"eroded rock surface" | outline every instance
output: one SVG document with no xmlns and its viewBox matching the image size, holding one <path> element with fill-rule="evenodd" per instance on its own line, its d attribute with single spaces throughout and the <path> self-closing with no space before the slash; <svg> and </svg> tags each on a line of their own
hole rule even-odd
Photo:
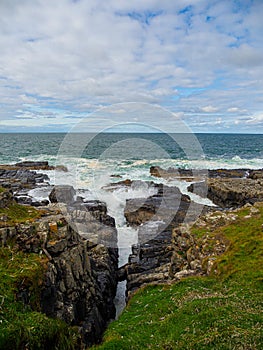
<svg viewBox="0 0 263 350">
<path fill-rule="evenodd" d="M 255 171 L 248 169 L 211 169 L 213 170 L 207 169 L 200 170 L 194 169 L 178 169 L 172 168 L 164 169 L 158 166 L 152 166 L 150 169 L 150 175 L 157 177 L 170 178 L 193 179 L 200 177 L 219 178 L 239 178 L 248 177 Z M 257 171 L 254 172 L 258 174 Z"/>
<path fill-rule="evenodd" d="M 25 188 L 29 189 L 34 187 L 38 184 L 43 183 L 49 179 L 47 175 L 38 173 L 36 171 L 32 171 L 30 170 L 21 168 L 15 169 L 8 167 L 3 168 L 3 166 L 0 166 L 0 186 L 6 187 L 10 187 L 14 190 L 17 190 Z"/>
<path fill-rule="evenodd" d="M 54 187 L 49 195 L 50 202 L 52 203 L 56 203 L 60 202 L 69 204 L 74 202 L 74 197 L 76 194 L 76 192 L 73 186 L 67 185 L 56 185 Z"/>
<path fill-rule="evenodd" d="M 69 225 L 67 220 L 60 212 L 60 204 L 54 204 L 42 209 L 42 217 L 31 222 L 27 222 L 8 227 L 3 221 L 0 230 L 0 241 L 3 246 L 11 242 L 20 250 L 26 253 L 42 254 L 46 256 L 46 263 L 43 267 L 43 275 L 42 280 L 40 305 L 42 312 L 51 317 L 57 317 L 72 325 L 78 325 L 85 344 L 90 345 L 99 341 L 109 321 L 115 318 L 114 298 L 116 293 L 117 281 L 118 253 L 116 246 L 117 237 L 114 219 L 109 217 L 103 203 L 97 202 L 94 210 L 95 203 L 88 203 L 85 211 L 75 210 L 67 214 L 71 216 L 78 216 L 78 222 L 82 222 L 85 215 L 85 234 L 79 230 L 74 224 Z M 18 295 L 23 295 L 23 301 L 29 304 L 30 300 L 30 288 L 25 281 L 24 285 L 19 286 Z M 95 241 L 94 236 L 101 235 L 100 240 Z M 9 195 L 8 200 L 13 200 Z"/>
<path fill-rule="evenodd" d="M 127 280 L 127 294 L 129 295 L 138 288 L 143 285 L 149 283 L 161 283 L 170 279 L 169 275 L 171 259 L 173 254 L 172 239 L 172 233 L 174 228 L 179 226 L 180 223 L 194 221 L 203 210 L 207 211 L 208 207 L 195 203 L 191 202 L 189 197 L 181 194 L 180 190 L 175 187 L 170 187 L 162 185 L 158 185 L 158 193 L 145 199 L 142 198 L 127 200 L 126 207 L 124 212 L 127 222 L 132 225 L 139 225 L 138 238 L 138 244 L 132 246 L 132 253 L 129 258 L 129 263 L 121 269 L 120 276 L 126 276 Z"/>
<path fill-rule="evenodd" d="M 188 190 L 193 192 L 203 197 L 206 197 L 213 201 L 215 204 L 223 208 L 240 207 L 248 203 L 252 204 L 263 200 L 263 179 L 241 178 L 225 178 L 223 179 L 217 178 L 215 179 L 208 179 L 206 183 L 197 183 L 188 187 Z"/>
<path fill-rule="evenodd" d="M 147 198 L 138 198 L 128 199 L 126 202 L 126 206 L 124 211 L 124 215 L 129 225 L 139 225 L 143 223 L 147 222 L 151 220 L 157 221 L 166 220 L 164 221 L 172 220 L 176 217 L 177 221 L 183 220 L 185 214 L 190 204 L 190 199 L 188 195 L 183 195 L 177 187 L 169 187 L 161 184 L 156 186 L 159 188 L 157 194 L 154 195 Z"/>
<path fill-rule="evenodd" d="M 223 208 L 239 207 L 248 203 L 252 204 L 258 201 L 263 201 L 263 169 L 256 170 L 244 169 L 219 169 L 203 171 L 201 170 L 186 170 L 169 168 L 168 171 L 159 167 L 151 167 L 150 172 L 152 176 L 167 178 L 179 178 L 188 179 L 194 182 L 188 187 L 188 191 L 195 193 L 202 197 L 205 197 L 211 200 L 217 205 Z"/>
</svg>

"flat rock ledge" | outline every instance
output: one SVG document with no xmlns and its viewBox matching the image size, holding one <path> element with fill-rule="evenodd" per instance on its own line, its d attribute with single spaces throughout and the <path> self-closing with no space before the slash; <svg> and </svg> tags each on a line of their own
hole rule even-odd
<svg viewBox="0 0 263 350">
<path fill-rule="evenodd" d="M 207 179 L 206 183 L 197 183 L 189 186 L 188 190 L 197 194 L 203 197 L 207 197 L 220 207 L 225 209 L 228 208 L 235 208 L 243 206 L 247 203 L 252 204 L 263 201 L 263 179 L 241 178 L 227 178 L 223 179 L 219 178 L 213 178 L 211 179 Z"/>
</svg>

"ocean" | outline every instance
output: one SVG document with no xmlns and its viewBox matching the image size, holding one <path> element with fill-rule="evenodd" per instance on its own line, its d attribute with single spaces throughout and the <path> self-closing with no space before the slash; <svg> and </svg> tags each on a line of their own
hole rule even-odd
<svg viewBox="0 0 263 350">
<path fill-rule="evenodd" d="M 49 183 L 30 191 L 29 195 L 36 200 L 47 199 L 51 189 L 50 185 L 59 184 L 69 184 L 78 189 L 77 194 L 86 199 L 97 199 L 106 202 L 109 215 L 115 218 L 118 235 L 119 259 L 119 267 L 127 263 L 132 244 L 136 244 L 138 240 L 138 229 L 127 226 L 124 215 L 124 207 L 128 198 L 145 198 L 156 193 L 154 188 L 145 182 L 138 182 L 129 188 L 117 187 L 110 191 L 106 190 L 108 185 L 125 179 L 149 181 L 179 187 L 182 193 L 189 195 L 192 200 L 201 204 L 214 205 L 210 201 L 188 192 L 187 188 L 190 183 L 185 181 L 173 180 L 152 177 L 149 170 L 151 166 L 160 166 L 166 169 L 170 167 L 188 169 L 215 169 L 222 168 L 231 169 L 240 168 L 259 169 L 263 167 L 263 135 L 255 134 L 251 135 L 241 134 L 178 134 L 144 133 L 130 134 L 124 133 L 76 134 L 62 134 L 58 133 L 38 134 L 31 134 L 0 134 L 0 164 L 12 164 L 23 160 L 48 161 L 50 165 L 64 165 L 68 168 L 68 172 L 56 171 L 46 171 L 50 179 Z M 119 283 L 116 297 L 117 317 L 125 306 L 125 281 Z"/>
<path fill-rule="evenodd" d="M 99 134 L 88 134 L 87 140 L 93 139 L 87 145 L 82 155 L 83 158 L 92 160 L 100 158 L 103 153 L 113 145 L 133 139 L 141 140 L 145 140 L 145 144 L 153 145 L 159 147 L 167 153 L 166 158 L 170 158 L 171 166 L 190 167 L 200 168 L 207 164 L 209 169 L 221 167 L 228 168 L 243 167 L 254 168 L 258 168 L 262 167 L 263 153 L 263 135 L 259 134 L 194 134 L 203 150 L 203 161 L 200 165 L 198 162 L 191 163 L 187 162 L 187 157 L 177 144 L 175 135 L 175 140 L 166 134 L 150 133 L 101 133 Z M 11 134 L 3 132 L 0 136 L 0 163 L 11 163 L 26 159 L 47 160 L 54 164 L 62 142 L 67 134 L 59 133 L 15 133 Z M 136 144 L 133 144 L 134 152 L 130 155 L 127 148 L 119 154 L 119 158 L 130 158 L 130 160 L 142 160 L 142 150 L 135 148 Z M 72 138 L 72 144 L 77 143 L 80 138 L 86 139 L 86 134 L 71 134 Z M 154 149 L 154 153 L 146 152 L 147 159 L 151 160 L 151 162 L 164 160 L 156 158 L 156 154 Z M 191 143 L 191 136 L 184 134 L 178 136 L 187 138 Z"/>
<path fill-rule="evenodd" d="M 0 134 L 0 164 L 10 164 L 25 160 L 49 161 L 50 166 L 61 164 L 67 166 L 69 173 L 53 172 L 48 173 L 52 184 L 69 184 L 79 189 L 89 189 L 95 191 L 107 184 L 125 179 L 151 181 L 158 181 L 150 175 L 149 168 L 156 164 L 166 169 L 170 167 L 188 169 L 210 169 L 225 168 L 229 169 L 240 168 L 258 169 L 263 167 L 263 135 L 229 134 L 177 134 L 145 133 L 109 133 L 89 134 L 73 134 L 51 133 L 42 134 L 32 133 L 22 134 Z M 178 187 L 184 187 L 184 183 L 180 183 Z"/>
</svg>

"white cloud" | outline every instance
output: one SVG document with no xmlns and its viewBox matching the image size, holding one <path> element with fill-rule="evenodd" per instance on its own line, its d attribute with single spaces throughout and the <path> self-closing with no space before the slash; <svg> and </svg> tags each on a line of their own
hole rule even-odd
<svg viewBox="0 0 263 350">
<path fill-rule="evenodd" d="M 246 121 L 247 124 L 252 124 L 262 126 L 263 124 L 263 113 L 261 114 L 256 114 L 249 117 Z"/>
<path fill-rule="evenodd" d="M 248 113 L 248 110 L 243 108 L 235 107 L 229 107 L 231 108 L 227 108 L 226 112 L 231 114 L 235 114 L 237 116 L 244 116 L 245 114 L 245 117 Z"/>
<path fill-rule="evenodd" d="M 176 1 L 138 0 L 130 1 L 103 0 L 98 2 L 94 0 L 73 2 L 69 0 L 54 1 L 48 0 L 38 0 L 12 1 L 2 0 L 0 4 L 0 45 L 1 49 L 0 62 L 0 116 L 6 126 L 20 108 L 25 114 L 29 111 L 27 104 L 42 107 L 42 114 L 37 115 L 40 124 L 44 124 L 51 107 L 68 109 L 67 113 L 62 113 L 58 123 L 63 122 L 63 116 L 93 110 L 103 105 L 126 101 L 137 101 L 161 104 L 176 112 L 184 112 L 187 120 L 187 113 L 195 111 L 211 114 L 211 120 L 214 124 L 218 115 L 213 118 L 212 113 L 222 113 L 221 118 L 228 118 L 228 114 L 238 113 L 242 114 L 262 111 L 262 76 L 263 48 L 261 34 L 263 28 L 261 16 L 263 4 L 256 0 L 247 12 L 246 7 L 235 8 L 235 4 L 226 0 L 211 4 L 202 0 L 195 1 L 185 0 Z M 178 12 L 191 5 L 188 10 Z"/>
<path fill-rule="evenodd" d="M 214 107 L 210 105 L 209 106 L 205 106 L 200 108 L 201 111 L 207 113 L 213 113 L 218 111 L 218 108 L 216 107 Z"/>
<path fill-rule="evenodd" d="M 237 107 L 231 107 L 227 109 L 227 112 L 233 113 L 240 112 L 240 109 Z"/>
</svg>

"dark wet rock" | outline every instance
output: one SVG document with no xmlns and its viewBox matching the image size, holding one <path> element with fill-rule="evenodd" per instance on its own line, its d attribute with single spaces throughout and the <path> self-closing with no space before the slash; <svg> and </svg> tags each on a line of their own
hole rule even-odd
<svg viewBox="0 0 263 350">
<path fill-rule="evenodd" d="M 151 166 L 150 169 L 150 173 L 151 175 L 156 177 L 160 177 L 160 171 L 159 173 L 160 167 L 158 166 Z"/>
<path fill-rule="evenodd" d="M 55 166 L 55 168 L 56 171 L 68 172 L 68 168 L 66 166 L 62 165 L 59 165 Z"/>
<path fill-rule="evenodd" d="M 0 186 L 12 188 L 14 191 L 18 191 L 22 189 L 31 189 L 49 180 L 48 176 L 46 174 L 42 174 L 38 173 L 37 172 L 22 168 L 17 168 L 15 169 L 10 166 L 2 166 L 1 164 L 0 169 Z"/>
<path fill-rule="evenodd" d="M 171 229 L 166 229 L 151 240 L 147 242 L 135 245 L 132 246 L 132 253 L 129 258 L 129 263 L 125 267 L 125 272 L 127 276 L 127 295 L 130 296 L 130 294 L 143 285 L 148 283 L 157 282 L 165 282 L 169 277 L 168 273 L 169 269 L 167 264 L 169 264 L 172 255 L 171 240 Z"/>
<path fill-rule="evenodd" d="M 249 176 L 250 170 L 248 169 L 214 169 L 210 170 L 202 169 L 204 170 L 172 168 L 164 169 L 158 166 L 152 166 L 150 169 L 150 173 L 152 176 L 166 178 L 180 178 L 185 180 L 189 179 L 190 180 L 194 180 L 192 179 L 198 180 L 198 178 L 203 179 L 208 178 L 206 177 L 213 178 L 241 178 Z"/>
<path fill-rule="evenodd" d="M 172 175 L 180 177 L 179 173 L 178 169 L 172 168 L 167 169 L 169 170 L 162 169 L 161 167 L 157 166 L 151 166 L 150 169 L 150 174 L 153 176 L 157 177 L 161 177 L 166 178 L 171 176 Z"/>
<path fill-rule="evenodd" d="M 84 201 L 84 205 L 83 206 L 90 212 L 100 212 L 102 214 L 106 215 L 107 213 L 107 207 L 105 202 L 102 202 L 98 200 L 86 200 L 88 201 Z"/>
<path fill-rule="evenodd" d="M 6 190 L 2 190 L 0 193 L 0 208 L 4 208 L 9 206 L 13 200 L 13 195 L 11 191 L 7 189 Z"/>
<path fill-rule="evenodd" d="M 60 202 L 69 204 L 72 203 L 73 203 L 76 192 L 73 186 L 67 185 L 56 185 L 52 190 L 49 196 L 50 202 L 53 203 L 60 203 Z"/>
<path fill-rule="evenodd" d="M 27 190 L 32 189 L 50 180 L 47 174 L 43 174 L 34 170 L 50 170 L 67 171 L 67 168 L 63 166 L 50 166 L 47 162 L 43 161 L 25 161 L 11 165 L 0 165 L 0 186 L 12 188 L 13 191 L 16 192 L 27 189 Z"/>
<path fill-rule="evenodd" d="M 103 244 L 108 247 L 115 249 L 117 248 L 117 231 L 115 226 L 115 222 L 114 218 L 103 212 L 95 211 L 90 212 L 86 210 L 81 210 L 77 209 L 70 212 L 70 219 L 72 224 L 79 233 L 83 237 L 89 241 L 93 245 L 99 244 Z"/>
<path fill-rule="evenodd" d="M 14 165 L 17 167 L 34 168 L 34 169 L 39 168 L 47 168 L 49 166 L 48 161 L 25 161 L 17 163 Z"/>
<path fill-rule="evenodd" d="M 172 233 L 173 229 L 183 222 L 191 222 L 196 220 L 203 211 L 209 211 L 208 207 L 191 202 L 189 197 L 181 194 L 178 188 L 158 185 L 159 189 L 157 194 L 146 199 L 137 199 L 127 200 L 127 204 L 125 210 L 125 215 L 128 222 L 133 225 L 139 225 L 138 238 L 138 244 L 132 246 L 132 253 L 129 258 L 129 263 L 123 267 L 119 274 L 119 278 L 126 274 L 127 276 L 127 292 L 128 296 L 141 286 L 150 283 L 160 283 L 169 280 L 169 276 L 170 262 L 173 254 L 172 239 Z"/>
<path fill-rule="evenodd" d="M 118 186 L 122 185 L 127 186 L 131 186 L 131 185 L 133 181 L 129 179 L 125 179 L 127 180 L 120 181 L 116 183 L 112 184 L 113 185 Z"/>
<path fill-rule="evenodd" d="M 158 185 L 156 184 L 152 181 L 146 181 L 136 180 L 124 179 L 126 180 L 119 181 L 115 183 L 112 183 L 103 187 L 103 189 L 107 190 L 108 191 L 113 191 L 120 188 L 129 188 L 136 189 L 145 188 L 150 189 L 151 187 L 153 188 Z"/>
<path fill-rule="evenodd" d="M 20 168 L 24 169 L 25 168 L 29 170 L 54 170 L 67 172 L 68 170 L 66 166 L 60 165 L 55 166 L 49 165 L 48 161 L 23 161 L 10 166 L 11 167 L 16 168 Z"/>
<path fill-rule="evenodd" d="M 168 220 L 172 221 L 176 218 L 178 222 L 183 219 L 186 212 L 190 204 L 190 200 L 189 196 L 181 194 L 180 190 L 176 187 L 170 187 L 166 186 L 162 185 L 158 185 L 158 191 L 156 195 L 151 196 L 147 198 L 140 198 L 130 199 L 126 200 L 126 206 L 124 212 L 125 217 L 129 225 L 139 225 L 143 223 L 147 222 L 151 220 L 158 221 L 164 220 L 166 222 Z"/>
<path fill-rule="evenodd" d="M 122 176 L 117 174 L 113 174 L 109 176 L 112 178 L 122 178 Z"/>
<path fill-rule="evenodd" d="M 119 282 L 124 281 L 127 279 L 127 268 L 129 265 L 127 264 L 119 268 L 117 272 L 118 280 Z"/>
<path fill-rule="evenodd" d="M 254 180 L 261 179 L 263 179 L 263 169 L 259 169 L 261 170 L 250 170 L 249 173 L 248 178 L 250 178 Z"/>
<path fill-rule="evenodd" d="M 172 178 L 177 178 L 181 180 L 187 181 L 200 180 L 208 175 L 206 170 L 200 170 L 180 169 L 172 168 L 164 169 L 158 166 L 151 166 L 150 171 L 151 176 L 159 177 L 167 179 Z"/>
<path fill-rule="evenodd" d="M 31 206 L 38 207 L 47 206 L 49 204 L 49 200 L 42 200 L 40 201 L 32 201 Z"/>
<path fill-rule="evenodd" d="M 18 204 L 26 205 L 30 205 L 35 207 L 46 206 L 49 204 L 49 200 L 43 199 L 45 200 L 35 200 L 31 197 L 27 195 L 17 195 L 13 197 Z"/>
<path fill-rule="evenodd" d="M 31 198 L 27 196 L 16 196 L 15 199 L 17 203 L 25 205 L 31 205 L 32 203 L 32 198 Z"/>
<path fill-rule="evenodd" d="M 52 241 L 47 247 L 53 258 L 49 263 L 46 275 L 45 286 L 42 290 L 42 309 L 48 316 L 61 318 L 71 325 L 80 325 L 84 341 L 88 346 L 99 341 L 110 319 L 114 319 L 115 315 L 115 309 L 113 301 L 116 293 L 117 277 L 116 269 L 117 271 L 116 259 L 113 261 L 111 253 L 108 248 L 102 245 L 96 245 L 93 247 L 89 247 L 88 241 L 78 239 L 70 241 L 71 247 L 68 246 L 68 240 L 64 238 L 52 246 Z"/>
</svg>

